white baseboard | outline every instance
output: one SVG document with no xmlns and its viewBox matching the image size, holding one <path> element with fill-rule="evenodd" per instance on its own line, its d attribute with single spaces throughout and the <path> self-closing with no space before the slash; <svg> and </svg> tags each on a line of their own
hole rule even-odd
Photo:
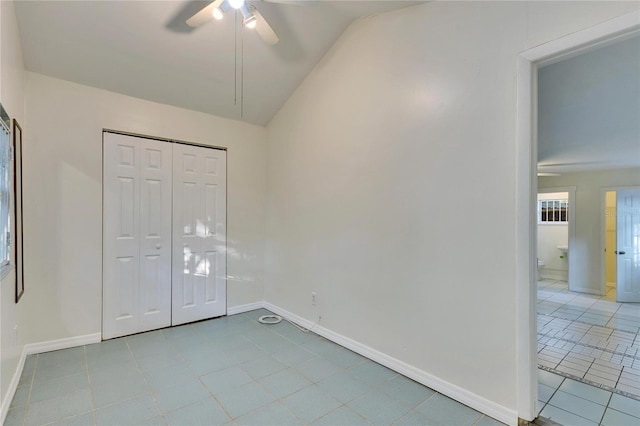
<svg viewBox="0 0 640 426">
<path fill-rule="evenodd" d="M 575 287 L 577 288 L 570 288 L 571 291 L 595 295 L 601 295 L 601 293 L 600 289 L 596 290 L 589 288 L 579 287 Z"/>
<path fill-rule="evenodd" d="M 356 341 L 314 323 L 268 302 L 264 302 L 263 307 L 306 328 L 312 329 L 313 332 L 380 364 L 385 366 L 430 388 L 504 423 L 511 425 L 518 425 L 518 415 L 516 411 L 497 404 L 458 386 L 441 379 L 415 367 Z"/>
<path fill-rule="evenodd" d="M 97 343 L 101 342 L 101 333 L 95 333 L 86 335 L 28 344 L 24 346 L 15 372 L 10 383 L 9 387 L 0 407 L 0 423 L 4 424 L 10 405 L 13 399 L 19 383 L 25 364 L 27 355 L 35 354 L 81 346 L 88 344 Z"/>
<path fill-rule="evenodd" d="M 0 424 L 4 424 L 9 408 L 14 396 L 17 389 L 24 366 L 26 358 L 26 354 L 23 348 L 16 370 L 13 376 L 1 405 L 0 410 Z"/>
<path fill-rule="evenodd" d="M 545 268 L 540 268 L 539 273 L 540 277 L 547 279 L 559 280 L 566 281 L 568 280 L 568 270 L 559 269 Z"/>
<path fill-rule="evenodd" d="M 92 334 L 84 335 L 48 341 L 28 344 L 24 346 L 24 351 L 27 355 L 31 354 L 35 354 L 81 346 L 101 342 L 101 333 L 94 333 Z"/>
<path fill-rule="evenodd" d="M 264 302 L 260 301 L 258 302 L 257 302 L 241 305 L 230 307 L 227 308 L 227 315 L 233 315 L 240 314 L 246 312 L 263 308 L 264 304 Z"/>
</svg>

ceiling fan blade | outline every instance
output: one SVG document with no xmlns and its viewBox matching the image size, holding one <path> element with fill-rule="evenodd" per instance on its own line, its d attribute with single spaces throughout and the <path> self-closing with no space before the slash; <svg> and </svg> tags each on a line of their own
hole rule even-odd
<svg viewBox="0 0 640 426">
<path fill-rule="evenodd" d="M 256 9 L 252 10 L 256 18 L 256 25 L 255 30 L 265 42 L 270 45 L 274 45 L 279 42 L 279 38 L 275 32 L 268 23 L 261 13 Z"/>
<path fill-rule="evenodd" d="M 309 2 L 313 0 L 259 0 L 259 1 L 267 3 L 281 4 L 292 5 L 301 5 L 305 3 L 305 2 Z"/>
<path fill-rule="evenodd" d="M 220 7 L 224 0 L 215 0 L 203 8 L 188 19 L 186 20 L 186 24 L 191 27 L 194 28 L 198 27 L 214 19 L 212 14 L 214 9 Z"/>
</svg>

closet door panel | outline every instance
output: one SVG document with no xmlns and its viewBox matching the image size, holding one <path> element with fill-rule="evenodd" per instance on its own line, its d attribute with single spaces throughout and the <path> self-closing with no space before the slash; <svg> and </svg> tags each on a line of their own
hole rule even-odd
<svg viewBox="0 0 640 426">
<path fill-rule="evenodd" d="M 111 134 L 104 134 L 104 178 L 103 253 L 103 338 L 109 338 L 137 332 L 138 324 L 138 306 L 139 302 L 137 289 L 139 278 L 139 212 L 140 208 L 138 196 L 139 190 L 139 163 L 140 151 L 135 141 L 124 140 Z"/>
<path fill-rule="evenodd" d="M 174 148 L 174 188 L 173 201 L 174 205 L 173 254 L 173 297 L 172 324 L 179 324 L 219 316 L 226 314 L 226 151 L 176 144 Z"/>
<path fill-rule="evenodd" d="M 170 325 L 171 308 L 171 145 L 163 142 L 109 133 L 104 133 L 103 202 L 103 338 L 108 339 Z"/>
<path fill-rule="evenodd" d="M 149 330 L 169 326 L 171 322 L 171 226 L 172 222 L 171 211 L 172 181 L 171 177 L 172 163 L 172 145 L 169 143 L 146 139 L 142 139 L 141 143 L 142 157 L 141 172 L 140 217 L 140 230 L 141 240 L 140 245 L 141 261 L 140 300 L 141 331 Z"/>
</svg>

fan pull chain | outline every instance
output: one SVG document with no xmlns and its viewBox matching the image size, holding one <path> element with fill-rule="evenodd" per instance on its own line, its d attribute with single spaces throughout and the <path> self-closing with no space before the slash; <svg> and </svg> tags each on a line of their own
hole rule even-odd
<svg viewBox="0 0 640 426">
<path fill-rule="evenodd" d="M 237 27 L 238 15 L 236 10 L 234 13 L 234 105 L 237 105 L 237 91 L 238 86 L 237 81 L 237 72 L 238 68 L 237 59 L 238 44 L 237 35 Z"/>
<path fill-rule="evenodd" d="M 241 118 L 243 118 L 244 110 L 244 34 L 245 32 L 243 24 L 241 27 L 241 59 L 240 57 L 241 65 L 241 73 L 240 78 L 241 76 L 240 89 L 240 108 Z"/>
</svg>

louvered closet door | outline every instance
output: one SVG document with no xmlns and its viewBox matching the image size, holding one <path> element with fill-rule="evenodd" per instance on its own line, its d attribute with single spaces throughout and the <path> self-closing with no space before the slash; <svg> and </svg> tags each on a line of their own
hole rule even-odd
<svg viewBox="0 0 640 426">
<path fill-rule="evenodd" d="M 226 315 L 226 151 L 179 144 L 175 144 L 173 162 L 173 244 L 172 323 L 173 325 Z"/>
<path fill-rule="evenodd" d="M 103 266 L 103 338 L 107 339 L 169 326 L 171 322 L 171 186 L 172 147 L 170 143 L 104 132 L 104 169 Z"/>
</svg>

